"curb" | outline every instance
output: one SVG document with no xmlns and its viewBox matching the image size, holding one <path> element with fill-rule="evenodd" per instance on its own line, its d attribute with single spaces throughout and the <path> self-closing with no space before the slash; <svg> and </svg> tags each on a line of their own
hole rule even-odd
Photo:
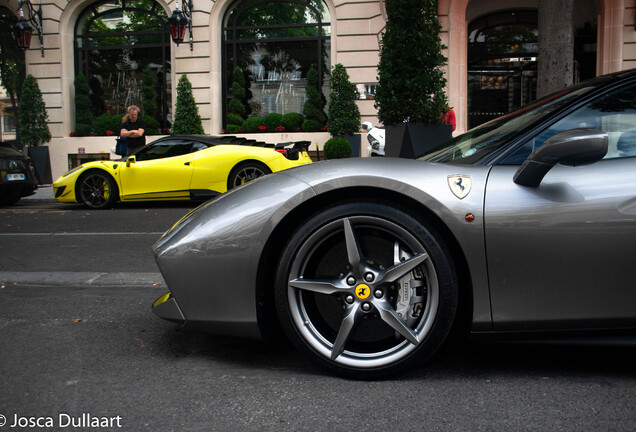
<svg viewBox="0 0 636 432">
<path fill-rule="evenodd" d="M 17 272 L 5 271 L 0 273 L 0 287 L 11 284 L 36 285 L 44 285 L 63 286 L 67 285 L 78 286 L 166 286 L 165 282 L 160 273 L 111 273 L 89 272 Z"/>
</svg>

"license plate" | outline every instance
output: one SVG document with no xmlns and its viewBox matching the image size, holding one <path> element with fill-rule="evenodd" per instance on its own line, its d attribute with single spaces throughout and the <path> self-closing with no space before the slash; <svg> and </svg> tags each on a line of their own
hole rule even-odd
<svg viewBox="0 0 636 432">
<path fill-rule="evenodd" d="M 18 173 L 20 174 L 7 174 L 6 176 L 6 180 L 9 181 L 21 181 L 26 180 L 26 175 L 22 173 Z"/>
</svg>

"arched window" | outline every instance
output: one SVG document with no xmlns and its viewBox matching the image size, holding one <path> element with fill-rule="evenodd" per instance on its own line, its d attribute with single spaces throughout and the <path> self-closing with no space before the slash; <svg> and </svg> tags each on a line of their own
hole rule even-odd
<svg viewBox="0 0 636 432">
<path fill-rule="evenodd" d="M 302 113 L 304 103 L 306 99 L 305 90 L 307 74 L 312 67 L 318 74 L 318 85 L 324 96 L 329 94 L 328 74 L 330 67 L 330 41 L 331 31 L 329 10 L 323 0 L 239 0 L 230 7 L 224 18 L 224 66 L 223 71 L 225 100 L 231 97 L 232 79 L 232 72 L 238 65 L 247 77 L 250 85 L 248 95 L 248 114 L 252 116 L 264 116 L 270 113 L 285 114 L 291 112 Z"/>
<path fill-rule="evenodd" d="M 76 24 L 74 37 L 75 45 L 76 73 L 83 73 L 87 78 L 91 91 L 92 108 L 94 116 L 123 114 L 128 105 L 138 105 L 142 109 L 147 128 L 151 130 L 148 117 L 158 120 L 157 129 L 170 128 L 171 87 L 170 82 L 170 35 L 167 25 L 167 17 L 165 11 L 154 0 L 105 0 L 92 4 L 82 12 Z M 152 97 L 144 96 L 144 87 L 152 87 Z M 144 70 L 149 71 L 146 75 L 146 80 L 144 84 Z M 152 105 L 156 110 L 152 114 Z"/>
</svg>

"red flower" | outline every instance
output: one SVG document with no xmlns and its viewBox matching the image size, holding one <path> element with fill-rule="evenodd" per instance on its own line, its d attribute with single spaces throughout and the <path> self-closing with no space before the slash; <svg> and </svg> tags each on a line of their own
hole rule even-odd
<svg viewBox="0 0 636 432">
<path fill-rule="evenodd" d="M 73 132 L 70 132 L 69 136 L 74 137 L 76 136 L 76 134 L 73 130 Z"/>
<path fill-rule="evenodd" d="M 267 129 L 265 125 L 259 125 L 258 128 L 258 130 L 263 132 L 267 130 L 265 129 Z"/>
<path fill-rule="evenodd" d="M 164 134 L 168 134 L 170 133 L 170 129 L 168 128 L 163 128 L 162 131 Z"/>
<path fill-rule="evenodd" d="M 328 127 L 326 125 L 322 127 L 321 130 L 322 131 L 328 131 Z"/>
<path fill-rule="evenodd" d="M 107 130 L 106 133 L 107 136 L 112 136 L 113 134 L 113 132 L 109 130 Z"/>
<path fill-rule="evenodd" d="M 281 132 L 285 131 L 285 127 L 281 125 L 282 126 L 278 126 L 274 129 L 276 130 L 274 131 Z"/>
</svg>

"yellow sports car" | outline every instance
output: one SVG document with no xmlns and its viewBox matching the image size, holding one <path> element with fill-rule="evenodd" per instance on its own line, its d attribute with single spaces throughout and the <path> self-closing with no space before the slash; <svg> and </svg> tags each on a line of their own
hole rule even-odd
<svg viewBox="0 0 636 432">
<path fill-rule="evenodd" d="M 161 138 L 140 149 L 132 155 L 120 160 L 88 162 L 64 174 L 53 183 L 56 200 L 60 202 L 82 203 L 91 208 L 102 209 L 111 207 L 118 201 L 130 201 L 208 199 L 260 176 L 312 162 L 307 152 L 309 141 L 273 145 L 232 137 L 184 136 Z"/>
</svg>

